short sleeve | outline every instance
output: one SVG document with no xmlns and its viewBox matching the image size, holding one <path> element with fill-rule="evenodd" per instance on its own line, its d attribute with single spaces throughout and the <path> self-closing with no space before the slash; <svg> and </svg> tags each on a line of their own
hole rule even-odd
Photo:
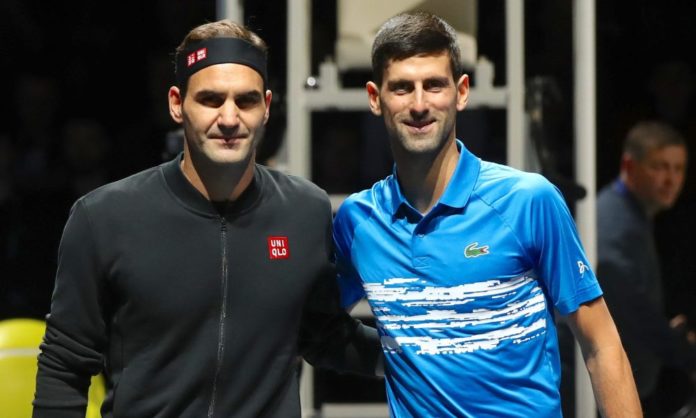
<svg viewBox="0 0 696 418">
<path fill-rule="evenodd" d="M 527 193 L 528 201 L 523 210 L 523 222 L 530 222 L 526 228 L 517 230 L 527 231 L 528 235 L 525 239 L 529 249 L 529 254 L 540 279 L 545 286 L 553 304 L 560 313 L 566 315 L 576 311 L 580 305 L 600 297 L 602 293 L 578 235 L 575 222 L 559 190 L 540 175 L 535 175 L 532 183 L 533 193 Z"/>
<path fill-rule="evenodd" d="M 362 281 L 353 263 L 351 251 L 354 231 L 356 222 L 350 217 L 351 205 L 350 200 L 347 200 L 339 209 L 334 219 L 333 226 L 333 235 L 337 276 L 340 292 L 340 300 L 341 304 L 344 308 L 348 308 L 366 296 L 362 285 Z"/>
</svg>

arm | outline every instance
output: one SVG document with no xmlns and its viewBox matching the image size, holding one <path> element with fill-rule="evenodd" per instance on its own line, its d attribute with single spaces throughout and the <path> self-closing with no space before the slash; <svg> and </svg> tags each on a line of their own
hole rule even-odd
<svg viewBox="0 0 696 418">
<path fill-rule="evenodd" d="M 324 278 L 316 284 L 306 303 L 300 331 L 300 353 L 312 366 L 328 368 L 341 372 L 348 372 L 368 376 L 374 376 L 379 374 L 380 361 L 382 354 L 380 339 L 376 329 L 363 324 L 358 320 L 353 318 L 340 306 L 337 285 L 333 268 L 328 268 Z"/>
<path fill-rule="evenodd" d="M 568 315 L 568 322 L 581 348 L 586 366 L 589 372 L 593 390 L 601 416 L 610 418 L 623 417 L 642 417 L 641 407 L 629 362 L 624 351 L 616 328 L 604 301 L 601 297 L 581 305 L 578 310 Z"/>
<path fill-rule="evenodd" d="M 666 365 L 686 371 L 691 373 L 696 367 L 696 348 L 688 342 L 686 333 L 681 334 L 671 326 L 669 321 L 651 299 L 647 291 L 636 284 L 636 277 L 640 277 L 640 270 L 636 268 L 636 262 L 628 262 L 622 263 L 618 260 L 632 260 L 627 257 L 606 257 L 600 257 L 597 269 L 606 302 L 610 309 L 615 323 L 629 352 L 631 347 L 639 347 L 643 350 L 648 350 L 655 354 Z"/>
<path fill-rule="evenodd" d="M 91 377 L 101 371 L 103 363 L 101 352 L 98 348 L 105 345 L 105 334 L 100 302 L 102 292 L 98 283 L 98 265 L 86 211 L 80 200 L 73 208 L 65 228 L 59 249 L 59 258 L 56 282 L 51 305 L 51 313 L 47 319 L 47 327 L 38 361 L 38 368 L 33 418 L 50 417 L 84 417 L 87 403 L 87 394 Z"/>
<path fill-rule="evenodd" d="M 327 261 L 319 279 L 315 284 L 306 302 L 300 334 L 300 352 L 309 363 L 316 366 L 330 368 L 340 372 L 351 372 L 369 376 L 382 375 L 382 349 L 379 335 L 376 329 L 364 325 L 346 312 L 347 307 L 355 304 L 364 294 L 356 273 L 347 258 L 352 237 L 352 224 L 347 216 L 345 202 L 333 220 L 333 228 L 330 215 L 326 233 L 326 241 Z"/>
</svg>

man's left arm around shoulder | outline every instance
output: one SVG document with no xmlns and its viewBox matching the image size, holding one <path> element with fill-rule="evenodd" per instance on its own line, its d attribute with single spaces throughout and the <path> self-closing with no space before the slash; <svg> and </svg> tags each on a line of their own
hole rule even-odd
<svg viewBox="0 0 696 418">
<path fill-rule="evenodd" d="M 589 373 L 597 405 L 602 416 L 607 418 L 628 417 L 642 417 L 641 407 L 630 365 L 624 350 L 616 327 L 605 303 L 603 298 L 599 297 L 580 306 L 578 310 L 568 315 L 568 322 L 581 348 L 587 369 Z"/>
</svg>

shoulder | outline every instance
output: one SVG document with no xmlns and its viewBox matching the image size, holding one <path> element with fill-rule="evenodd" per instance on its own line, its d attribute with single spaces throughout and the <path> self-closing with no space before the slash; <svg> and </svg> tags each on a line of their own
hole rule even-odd
<svg viewBox="0 0 696 418">
<path fill-rule="evenodd" d="M 615 189 L 611 183 L 601 188 L 597 195 L 597 207 L 598 213 L 606 213 L 607 215 L 620 207 L 627 206 L 628 200 Z"/>
<path fill-rule="evenodd" d="M 121 207 L 128 204 L 131 199 L 135 200 L 139 200 L 143 199 L 143 194 L 149 194 L 158 187 L 162 188 L 163 181 L 160 166 L 155 166 L 121 179 L 103 185 L 79 198 L 78 201 L 83 203 L 85 206 L 94 207 Z"/>
<path fill-rule="evenodd" d="M 635 205 L 627 195 L 621 193 L 610 184 L 601 189 L 597 196 L 597 216 L 598 236 L 603 239 L 607 237 L 620 236 L 626 233 L 630 230 L 635 231 L 641 231 L 647 223 L 639 208 Z"/>
<path fill-rule="evenodd" d="M 304 208 L 308 205 L 318 205 L 322 207 L 330 207 L 330 203 L 328 195 L 324 190 L 312 182 L 302 177 L 284 173 L 280 171 L 257 163 L 256 168 L 256 172 L 262 180 L 262 185 L 264 192 L 269 195 L 271 199 L 279 199 L 289 204 L 302 204 Z"/>
<path fill-rule="evenodd" d="M 392 180 L 392 175 L 377 182 L 370 188 L 349 195 L 344 201 L 339 208 L 336 216 L 337 220 L 358 223 L 370 217 L 376 212 L 383 212 L 391 197 L 391 191 L 387 183 Z"/>
<path fill-rule="evenodd" d="M 482 161 L 480 174 L 474 192 L 483 200 L 490 204 L 510 201 L 530 203 L 536 201 L 560 198 L 560 194 L 557 188 L 545 177 L 537 173 L 523 171 L 507 166 L 490 162 Z"/>
</svg>

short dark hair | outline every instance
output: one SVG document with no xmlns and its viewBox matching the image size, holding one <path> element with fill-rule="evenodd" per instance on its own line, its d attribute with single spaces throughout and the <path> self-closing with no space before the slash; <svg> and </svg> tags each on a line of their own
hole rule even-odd
<svg viewBox="0 0 696 418">
<path fill-rule="evenodd" d="M 443 52 L 448 52 L 452 74 L 455 80 L 463 73 L 463 67 L 461 63 L 461 54 L 457 39 L 457 34 L 453 27 L 440 17 L 427 12 L 418 11 L 398 14 L 385 22 L 378 31 L 372 47 L 372 63 L 373 79 L 377 85 L 381 85 L 384 71 L 391 60 L 402 60 L 416 55 Z"/>
<path fill-rule="evenodd" d="M 179 60 L 179 55 L 183 53 L 190 45 L 200 41 L 221 37 L 241 39 L 248 42 L 267 54 L 268 48 L 266 43 L 258 35 L 247 28 L 228 19 L 225 19 L 203 24 L 194 28 L 186 35 L 181 43 L 176 49 L 174 58 L 175 68 L 175 74 L 177 70 L 176 65 Z M 180 88 L 182 97 L 185 96 L 188 80 Z"/>
<path fill-rule="evenodd" d="M 639 122 L 632 127 L 627 134 L 624 144 L 623 152 L 629 155 L 638 161 L 642 161 L 651 150 L 663 148 L 669 146 L 681 146 L 686 148 L 686 143 L 684 138 L 676 129 L 665 123 L 653 120 Z"/>
</svg>

